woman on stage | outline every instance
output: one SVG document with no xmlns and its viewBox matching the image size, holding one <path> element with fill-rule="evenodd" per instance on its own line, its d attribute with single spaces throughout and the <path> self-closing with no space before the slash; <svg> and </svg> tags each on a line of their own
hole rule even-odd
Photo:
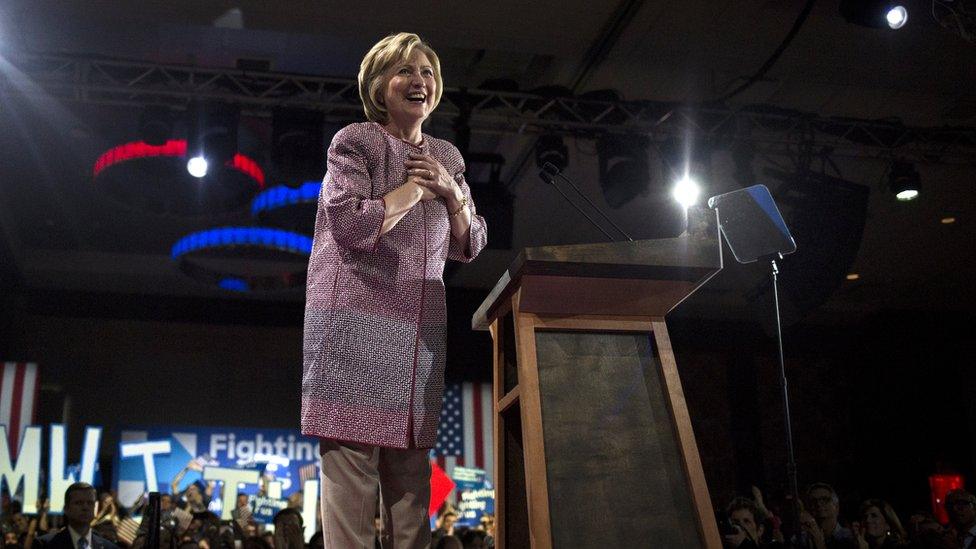
<svg viewBox="0 0 976 549">
<path fill-rule="evenodd" d="M 442 402 L 446 322 L 443 274 L 446 259 L 469 262 L 486 246 L 486 223 L 477 213 L 464 177 L 464 162 L 456 146 L 422 133 L 421 124 L 437 106 L 443 91 L 439 60 L 434 51 L 415 34 L 401 33 L 385 37 L 366 54 L 359 73 L 359 91 L 368 122 L 349 125 L 336 134 L 328 150 L 328 169 L 320 196 L 308 274 L 303 353 L 302 432 L 321 439 L 323 531 L 326 549 L 374 547 L 374 513 L 379 493 L 384 548 L 417 548 L 429 546 L 429 449 L 434 446 Z"/>
</svg>

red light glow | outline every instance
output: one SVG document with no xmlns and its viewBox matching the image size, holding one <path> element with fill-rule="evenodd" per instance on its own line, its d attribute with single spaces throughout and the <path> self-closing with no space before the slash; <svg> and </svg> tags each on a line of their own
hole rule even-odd
<svg viewBox="0 0 976 549">
<path fill-rule="evenodd" d="M 123 162 L 141 158 L 164 157 L 185 157 L 187 150 L 187 140 L 169 140 L 166 144 L 157 146 L 141 142 L 129 143 L 112 148 L 101 155 L 94 165 L 93 174 L 96 178 L 102 171 L 111 166 Z M 262 190 L 265 185 L 265 174 L 254 160 L 237 152 L 227 165 L 251 177 Z"/>
<path fill-rule="evenodd" d="M 944 504 L 946 494 L 951 490 L 964 488 L 964 481 L 962 475 L 954 475 L 940 474 L 930 476 L 929 481 L 931 497 L 931 502 L 933 514 L 937 521 L 943 524 L 947 523 L 949 519 Z"/>
</svg>

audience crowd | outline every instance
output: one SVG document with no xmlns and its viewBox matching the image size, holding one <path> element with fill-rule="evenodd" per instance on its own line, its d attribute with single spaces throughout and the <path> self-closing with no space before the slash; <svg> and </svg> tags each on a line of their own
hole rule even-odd
<svg viewBox="0 0 976 549">
<path fill-rule="evenodd" d="M 800 503 L 785 510 L 770 511 L 758 489 L 753 488 L 751 497 L 736 497 L 720 512 L 718 521 L 724 545 L 729 548 L 840 549 L 976 549 L 976 496 L 961 488 L 947 493 L 943 506 L 949 521 L 942 523 L 927 510 L 900 515 L 883 499 L 866 499 L 853 512 L 842 513 L 837 492 L 829 483 L 813 483 L 801 495 Z M 302 494 L 298 492 L 288 499 L 288 507 L 277 512 L 271 525 L 260 524 L 252 515 L 253 496 L 239 495 L 230 521 L 221 521 L 218 515 L 207 509 L 215 488 L 194 483 L 179 491 L 180 477 L 173 480 L 171 494 L 162 494 L 159 503 L 161 526 L 159 532 L 160 547 L 168 549 L 314 549 L 324 547 L 320 523 L 305 525 L 301 514 Z M 148 540 L 145 522 L 137 520 L 148 506 L 142 499 L 129 509 L 121 505 L 110 491 L 98 493 L 92 486 L 78 482 L 66 490 L 63 513 L 52 515 L 46 501 L 38 501 L 28 510 L 18 501 L 4 494 L 2 508 L 3 549 L 144 549 Z M 476 528 L 458 526 L 458 511 L 448 503 L 442 506 L 433 525 L 432 549 L 480 549 L 494 547 L 494 518 L 489 514 L 484 515 Z M 655 547 L 653 540 L 634 540 L 632 547 Z M 382 535 L 382 524 L 377 516 L 377 549 Z M 308 527 L 315 528 L 309 543 L 304 538 Z"/>
<path fill-rule="evenodd" d="M 807 549 L 876 549 L 880 548 L 933 549 L 976 549 L 976 496 L 963 489 L 949 491 L 943 505 L 949 520 L 944 524 L 938 521 L 930 511 L 918 510 L 906 516 L 905 524 L 892 506 L 883 499 L 868 499 L 862 502 L 853 513 L 842 514 L 838 494 L 831 485 L 824 483 L 813 483 L 801 495 L 799 504 L 786 511 L 795 517 L 792 521 L 767 508 L 760 491 L 754 487 L 752 497 L 738 497 L 732 500 L 725 509 L 720 522 L 725 547 L 744 549 L 762 548 Z M 783 527 L 786 522 L 796 523 L 796 528 Z M 842 520 L 846 516 L 851 519 L 848 523 Z"/>
<path fill-rule="evenodd" d="M 255 496 L 240 494 L 231 513 L 232 520 L 222 521 L 219 515 L 209 510 L 211 501 L 217 496 L 214 483 L 191 483 L 180 491 L 179 487 L 187 471 L 200 469 L 192 460 L 171 482 L 169 494 L 161 494 L 158 505 L 160 515 L 159 546 L 166 549 L 316 549 L 324 546 L 320 519 L 313 525 L 305 525 L 302 514 L 303 494 L 297 491 L 288 498 L 288 506 L 277 511 L 270 526 L 255 519 L 252 508 Z M 87 483 L 75 483 L 65 492 L 62 513 L 51 514 L 47 500 L 37 501 L 32 509 L 24 509 L 21 502 L 3 492 L 1 525 L 4 549 L 145 549 L 147 541 L 147 510 L 150 504 L 144 497 L 129 507 L 122 506 L 111 491 L 99 492 Z M 432 530 L 433 548 L 481 549 L 493 547 L 494 519 L 486 513 L 475 528 L 457 525 L 458 511 L 447 502 L 440 509 Z M 376 547 L 381 548 L 382 521 L 376 516 Z M 307 527 L 313 528 L 309 542 L 305 540 Z M 256 496 L 263 496 L 263 488 Z"/>
</svg>

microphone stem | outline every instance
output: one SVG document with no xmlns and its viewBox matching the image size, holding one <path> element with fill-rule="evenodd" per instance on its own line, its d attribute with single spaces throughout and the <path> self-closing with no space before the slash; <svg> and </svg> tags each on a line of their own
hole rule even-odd
<svg viewBox="0 0 976 549">
<path fill-rule="evenodd" d="M 563 197 L 568 202 L 576 208 L 589 222 L 600 230 L 611 242 L 615 241 L 614 237 L 608 233 L 605 229 L 592 218 L 581 208 L 574 203 L 557 185 L 553 184 L 552 187 L 556 189 Z"/>
<path fill-rule="evenodd" d="M 560 172 L 557 172 L 557 176 L 570 185 L 576 192 L 582 198 L 589 204 L 591 208 L 599 214 L 615 229 L 629 241 L 633 242 L 633 239 L 624 231 L 618 226 L 591 201 L 586 196 L 572 181 Z"/>
</svg>

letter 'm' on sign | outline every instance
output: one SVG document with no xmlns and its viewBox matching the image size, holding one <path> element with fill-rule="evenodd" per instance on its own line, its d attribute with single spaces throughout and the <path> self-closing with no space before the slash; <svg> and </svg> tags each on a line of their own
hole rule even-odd
<svg viewBox="0 0 976 549">
<path fill-rule="evenodd" d="M 230 520 L 232 517 L 231 512 L 235 507 L 240 483 L 257 484 L 260 476 L 258 470 L 246 470 L 216 467 L 205 467 L 203 473 L 204 480 L 211 481 L 222 481 L 223 485 L 222 490 L 222 513 L 221 520 Z"/>
<path fill-rule="evenodd" d="M 151 441 L 124 443 L 120 443 L 120 453 L 122 458 L 142 456 L 144 465 L 146 482 L 148 491 L 154 491 L 158 490 L 158 483 L 153 456 L 159 454 L 169 454 L 171 451 L 171 445 L 169 440 L 161 440 L 159 441 Z"/>
<path fill-rule="evenodd" d="M 5 481 L 8 490 L 11 495 L 16 494 L 21 483 L 23 483 L 23 502 L 36 502 L 38 498 L 40 473 L 41 443 L 42 427 L 34 426 L 28 426 L 25 430 L 19 451 L 16 463 L 12 464 L 8 442 L 6 426 L 0 425 L 0 488 Z"/>
<path fill-rule="evenodd" d="M 49 486 L 50 502 L 50 513 L 55 514 L 60 514 L 63 508 L 64 493 L 68 486 L 77 481 L 84 482 L 91 484 L 94 482 L 94 473 L 97 460 L 102 429 L 97 427 L 87 427 L 85 435 L 83 448 L 80 462 L 81 466 L 80 477 L 76 479 L 73 474 L 64 475 L 67 458 L 66 430 L 62 424 L 51 424 L 50 430 Z"/>
</svg>

